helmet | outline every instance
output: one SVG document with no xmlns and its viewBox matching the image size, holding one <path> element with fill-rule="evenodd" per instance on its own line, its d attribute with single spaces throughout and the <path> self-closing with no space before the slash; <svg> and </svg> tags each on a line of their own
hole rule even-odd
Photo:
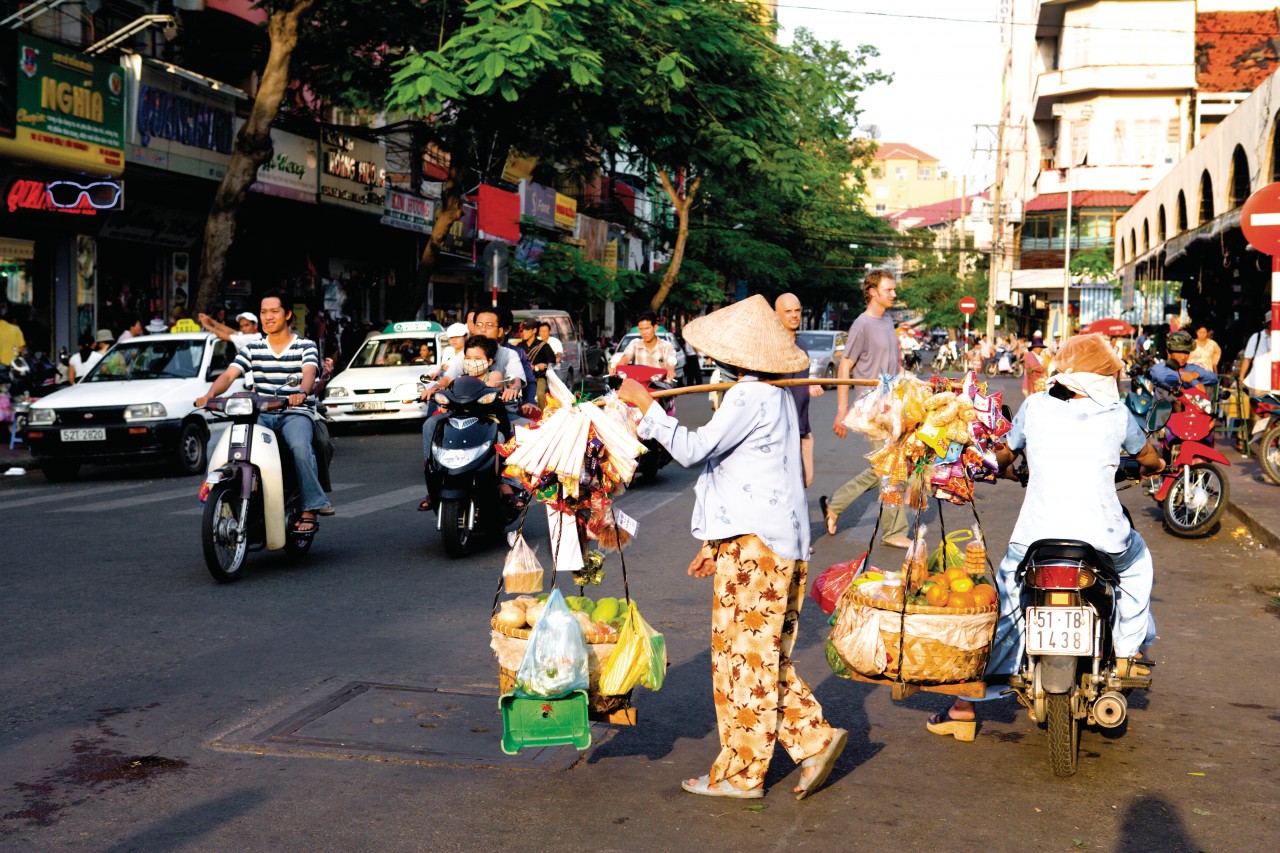
<svg viewBox="0 0 1280 853">
<path fill-rule="evenodd" d="M 12 376 L 17 377 L 26 377 L 30 372 L 30 366 L 23 356 L 15 356 L 10 363 L 10 368 Z"/>
<path fill-rule="evenodd" d="M 1194 348 L 1194 342 L 1192 336 L 1188 333 L 1183 331 L 1179 331 L 1170 334 L 1166 341 L 1166 348 L 1169 353 L 1191 353 Z"/>
</svg>

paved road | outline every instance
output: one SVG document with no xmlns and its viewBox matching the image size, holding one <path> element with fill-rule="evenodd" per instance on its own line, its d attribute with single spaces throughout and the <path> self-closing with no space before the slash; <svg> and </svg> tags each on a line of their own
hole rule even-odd
<svg viewBox="0 0 1280 853">
<path fill-rule="evenodd" d="M 672 467 L 625 497 L 622 506 L 642 523 L 628 563 L 632 595 L 668 639 L 672 666 L 663 691 L 638 695 L 638 727 L 597 731 L 597 744 L 582 756 L 558 749 L 508 759 L 499 753 L 495 679 L 486 621 L 503 553 L 495 548 L 466 561 L 448 561 L 427 516 L 413 511 L 419 494 L 418 435 L 405 431 L 341 436 L 334 476 L 339 517 L 325 520 L 310 558 L 253 555 L 247 577 L 232 586 L 215 586 L 201 563 L 195 479 L 156 478 L 148 471 L 95 470 L 77 484 L 50 486 L 35 477 L 0 489 L 4 558 L 0 628 L 0 847 L 22 850 L 670 849 L 1063 850 L 1275 850 L 1280 844 L 1275 807 L 1280 701 L 1273 654 L 1280 637 L 1280 561 L 1229 524 L 1213 539 L 1184 543 L 1161 532 L 1154 507 L 1130 491 L 1124 494 L 1157 560 L 1157 690 L 1135 695 L 1132 722 L 1120 738 L 1085 732 L 1078 775 L 1066 781 L 1050 776 L 1043 734 L 1008 700 L 991 704 L 975 744 L 929 736 L 922 722 L 946 700 L 928 694 L 894 704 L 887 691 L 832 677 L 822 655 L 824 620 L 815 606 L 804 610 L 797 663 L 834 723 L 852 730 L 850 745 L 826 791 L 801 804 L 788 797 L 794 768 L 781 752 L 770 774 L 771 793 L 758 804 L 697 798 L 679 791 L 679 779 L 703 773 L 717 750 L 707 660 L 710 584 L 683 575 L 693 544 L 687 533 L 694 473 Z M 831 492 L 858 464 L 859 443 L 830 436 L 833 395 L 815 401 L 819 472 L 812 494 L 816 534 L 816 495 Z M 860 552 L 870 532 L 870 497 L 851 508 L 838 535 L 815 540 L 814 571 Z M 978 508 L 992 543 L 1005 542 L 1022 495 L 1016 485 L 981 487 Z M 710 416 L 704 400 L 680 401 L 680 416 L 697 423 Z M 605 589 L 617 593 L 621 574 L 611 560 Z M 966 524 L 964 511 L 952 510 L 947 526 Z M 877 550 L 874 561 L 889 563 L 901 554 Z"/>
</svg>

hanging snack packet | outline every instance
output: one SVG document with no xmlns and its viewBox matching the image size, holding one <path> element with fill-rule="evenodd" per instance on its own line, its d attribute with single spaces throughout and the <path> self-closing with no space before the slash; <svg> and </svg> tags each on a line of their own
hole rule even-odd
<svg viewBox="0 0 1280 853">
<path fill-rule="evenodd" d="M 521 533 L 514 533 L 512 539 L 512 546 L 505 559 L 503 571 L 504 588 L 507 593 L 517 594 L 524 593 L 538 593 L 542 591 L 544 580 L 544 570 Z"/>
<path fill-rule="evenodd" d="M 589 685 L 588 656 L 583 628 L 570 612 L 560 591 L 553 589 L 539 618 L 531 633 L 526 650 L 515 679 L 515 694 L 523 698 L 559 698 L 575 690 L 587 690 Z"/>
<path fill-rule="evenodd" d="M 964 567 L 967 573 L 971 575 L 986 574 L 986 548 L 979 525 L 975 522 L 972 529 L 973 539 L 966 546 L 964 558 Z"/>
<path fill-rule="evenodd" d="M 922 525 L 918 528 L 916 538 L 908 548 L 903 565 L 903 574 L 907 581 L 908 591 L 915 592 L 925 583 L 928 577 L 928 552 L 924 537 L 927 528 Z"/>
</svg>

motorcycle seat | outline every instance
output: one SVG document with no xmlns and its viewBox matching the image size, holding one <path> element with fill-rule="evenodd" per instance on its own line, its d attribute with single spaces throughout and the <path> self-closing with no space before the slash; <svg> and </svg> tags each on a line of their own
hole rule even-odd
<svg viewBox="0 0 1280 853">
<path fill-rule="evenodd" d="M 1034 564 L 1060 560 L 1085 563 L 1113 583 L 1118 583 L 1119 579 L 1112 560 L 1108 554 L 1099 551 L 1087 542 L 1067 539 L 1041 539 L 1031 544 L 1016 571 L 1016 577 L 1020 578 L 1024 575 L 1027 568 Z"/>
</svg>

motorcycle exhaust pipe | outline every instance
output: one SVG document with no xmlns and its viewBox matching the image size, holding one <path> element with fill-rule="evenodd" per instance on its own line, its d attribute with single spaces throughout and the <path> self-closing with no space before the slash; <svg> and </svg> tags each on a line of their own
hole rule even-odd
<svg viewBox="0 0 1280 853">
<path fill-rule="evenodd" d="M 1101 695 L 1093 705 L 1093 715 L 1098 725 L 1104 728 L 1111 729 L 1120 726 L 1127 717 L 1127 700 L 1120 692 L 1108 692 Z"/>
</svg>

